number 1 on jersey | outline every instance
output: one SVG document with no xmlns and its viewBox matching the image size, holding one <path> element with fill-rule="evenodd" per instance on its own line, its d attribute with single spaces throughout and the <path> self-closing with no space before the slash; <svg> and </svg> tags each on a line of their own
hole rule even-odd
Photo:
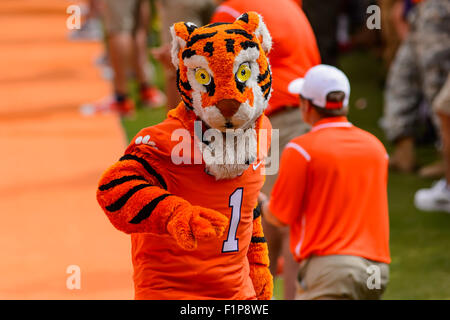
<svg viewBox="0 0 450 320">
<path fill-rule="evenodd" d="M 223 243 L 222 253 L 231 252 L 237 252 L 239 249 L 239 245 L 238 241 L 239 241 L 236 237 L 237 229 L 240 221 L 241 215 L 241 210 L 243 194 L 243 188 L 237 188 L 230 196 L 229 201 L 229 205 L 232 209 L 230 222 L 227 239 Z"/>
</svg>

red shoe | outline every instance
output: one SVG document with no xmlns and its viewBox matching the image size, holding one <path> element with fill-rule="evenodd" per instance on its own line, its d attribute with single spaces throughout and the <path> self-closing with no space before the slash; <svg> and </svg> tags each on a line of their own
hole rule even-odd
<svg viewBox="0 0 450 320">
<path fill-rule="evenodd" d="M 166 96 L 162 91 L 155 87 L 149 87 L 140 91 L 140 98 L 141 102 L 144 107 L 154 108 L 163 106 L 166 102 L 167 101 Z"/>
<path fill-rule="evenodd" d="M 90 104 L 85 104 L 80 107 L 80 112 L 85 115 L 91 115 L 99 113 L 115 112 L 124 117 L 130 117 L 134 116 L 135 112 L 135 108 L 134 103 L 131 99 L 126 99 L 119 103 L 115 99 L 111 97 L 106 98 L 101 100 Z"/>
</svg>

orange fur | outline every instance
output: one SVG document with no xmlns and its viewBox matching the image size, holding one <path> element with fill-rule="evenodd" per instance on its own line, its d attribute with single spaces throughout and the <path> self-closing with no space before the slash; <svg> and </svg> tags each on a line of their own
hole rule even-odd
<svg viewBox="0 0 450 320">
<path fill-rule="evenodd" d="M 251 242 L 247 254 L 250 266 L 250 275 L 258 300 L 268 300 L 272 298 L 273 292 L 273 278 L 268 267 L 269 267 L 268 247 L 266 242 L 261 242 L 255 243 Z M 264 237 L 261 221 L 261 217 L 260 216 L 253 220 L 253 230 L 252 237 L 256 237 L 260 238 Z"/>
</svg>

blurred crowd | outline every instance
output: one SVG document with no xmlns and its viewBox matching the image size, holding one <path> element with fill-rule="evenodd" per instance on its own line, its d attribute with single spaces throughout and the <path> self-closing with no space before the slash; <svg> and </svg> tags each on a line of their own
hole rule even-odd
<svg viewBox="0 0 450 320">
<path fill-rule="evenodd" d="M 421 210 L 450 210 L 450 0 L 282 0 L 276 1 L 262 0 L 90 0 L 83 3 L 83 23 L 81 29 L 71 31 L 70 39 L 74 41 L 102 41 L 105 45 L 105 54 L 97 60 L 105 78 L 111 81 L 111 96 L 83 106 L 83 113 L 113 111 L 125 117 L 133 117 L 137 108 L 175 108 L 181 100 L 177 91 L 175 70 L 170 59 L 170 26 L 179 21 L 192 22 L 199 26 L 214 22 L 231 22 L 247 11 L 257 11 L 263 16 L 274 41 L 273 51 L 269 55 L 272 67 L 274 92 L 267 113 L 274 128 L 280 129 L 280 148 L 287 144 L 291 139 L 310 130 L 297 111 L 298 97 L 288 93 L 287 84 L 295 78 L 304 76 L 308 69 L 320 63 L 339 67 L 339 55 L 346 51 L 364 48 L 373 51 L 378 57 L 385 73 L 382 83 L 384 92 L 383 115 L 379 123 L 385 133 L 385 138 L 394 146 L 389 162 L 390 169 L 408 173 L 417 172 L 419 176 L 440 179 L 428 189 L 417 190 L 414 203 Z M 269 246 L 272 275 L 282 274 L 284 281 L 284 299 L 295 298 L 295 281 L 299 267 L 289 250 L 287 228 L 279 228 L 266 224 L 264 228 Z M 432 144 L 436 149 L 438 161 L 419 168 L 415 148 L 420 143 Z M 381 29 L 367 28 L 368 8 L 373 5 L 379 6 Z M 294 4 L 299 10 L 297 15 L 284 16 L 283 9 Z M 263 190 L 268 196 L 275 181 L 269 176 Z M 156 65 L 162 67 L 164 80 L 159 82 Z"/>
</svg>

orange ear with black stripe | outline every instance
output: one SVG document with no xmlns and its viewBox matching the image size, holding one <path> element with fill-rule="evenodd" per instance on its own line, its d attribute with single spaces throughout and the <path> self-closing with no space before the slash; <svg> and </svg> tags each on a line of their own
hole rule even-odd
<svg viewBox="0 0 450 320">
<path fill-rule="evenodd" d="M 263 50 L 266 54 L 270 52 L 272 45 L 272 39 L 270 34 L 265 24 L 261 15 L 255 12 L 247 12 L 239 16 L 235 22 L 245 29 L 246 31 L 255 35 L 258 39 L 260 43 Z"/>
<path fill-rule="evenodd" d="M 179 66 L 179 58 L 180 50 L 184 48 L 190 36 L 194 30 L 198 28 L 194 23 L 188 22 L 178 22 L 173 25 L 170 30 L 172 37 L 172 45 L 171 52 L 172 62 L 177 69 Z"/>
</svg>

